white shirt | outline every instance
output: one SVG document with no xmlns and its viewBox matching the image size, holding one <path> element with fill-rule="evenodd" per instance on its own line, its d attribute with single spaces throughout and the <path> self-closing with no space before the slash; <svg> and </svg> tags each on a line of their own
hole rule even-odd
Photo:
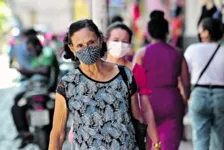
<svg viewBox="0 0 224 150">
<path fill-rule="evenodd" d="M 184 55 L 188 64 L 189 71 L 191 74 L 191 83 L 192 85 L 196 84 L 196 80 L 197 81 L 200 74 L 206 65 L 216 49 L 218 45 L 219 44 L 213 43 L 196 43 L 198 44 L 193 44 L 188 47 Z M 215 55 L 213 59 L 204 73 L 197 84 L 202 85 L 219 85 L 224 86 L 224 46 L 220 46 L 220 47 Z"/>
</svg>

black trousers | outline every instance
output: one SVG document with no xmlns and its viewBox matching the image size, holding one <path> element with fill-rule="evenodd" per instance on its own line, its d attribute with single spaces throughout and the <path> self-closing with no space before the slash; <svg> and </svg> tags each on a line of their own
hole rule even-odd
<svg viewBox="0 0 224 150">
<path fill-rule="evenodd" d="M 19 100 L 22 98 L 25 93 L 26 92 L 21 92 L 17 94 L 14 99 L 14 104 L 11 109 L 11 111 L 14 123 L 18 132 L 22 132 L 29 131 L 29 127 L 26 116 L 26 112 L 27 110 L 26 105 L 21 107 L 19 106 L 18 105 Z"/>
</svg>

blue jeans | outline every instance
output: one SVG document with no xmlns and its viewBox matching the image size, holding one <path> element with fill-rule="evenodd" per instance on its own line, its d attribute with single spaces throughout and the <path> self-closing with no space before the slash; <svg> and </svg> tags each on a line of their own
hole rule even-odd
<svg viewBox="0 0 224 150">
<path fill-rule="evenodd" d="M 208 88 L 196 87 L 191 94 L 189 108 L 190 113 L 192 117 L 193 140 L 194 148 L 196 150 L 209 150 L 209 146 L 211 150 L 224 150 L 224 89 L 218 88 L 210 89 Z"/>
</svg>

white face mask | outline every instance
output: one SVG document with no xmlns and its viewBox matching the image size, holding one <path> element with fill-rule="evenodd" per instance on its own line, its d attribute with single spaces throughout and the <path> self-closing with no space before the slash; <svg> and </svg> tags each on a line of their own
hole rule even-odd
<svg viewBox="0 0 224 150">
<path fill-rule="evenodd" d="M 112 42 L 109 42 L 108 46 L 108 50 L 111 56 L 112 55 L 113 57 L 120 58 L 121 58 L 125 56 L 130 50 L 130 44 L 121 42 L 114 41 L 110 41 Z"/>
</svg>

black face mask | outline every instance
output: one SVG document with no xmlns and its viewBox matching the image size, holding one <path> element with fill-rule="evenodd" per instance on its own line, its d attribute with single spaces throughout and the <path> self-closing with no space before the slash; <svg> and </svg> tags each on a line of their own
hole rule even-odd
<svg viewBox="0 0 224 150">
<path fill-rule="evenodd" d="M 198 35 L 197 34 L 199 42 L 203 42 L 202 41 L 200 34 L 199 32 Z"/>
</svg>

